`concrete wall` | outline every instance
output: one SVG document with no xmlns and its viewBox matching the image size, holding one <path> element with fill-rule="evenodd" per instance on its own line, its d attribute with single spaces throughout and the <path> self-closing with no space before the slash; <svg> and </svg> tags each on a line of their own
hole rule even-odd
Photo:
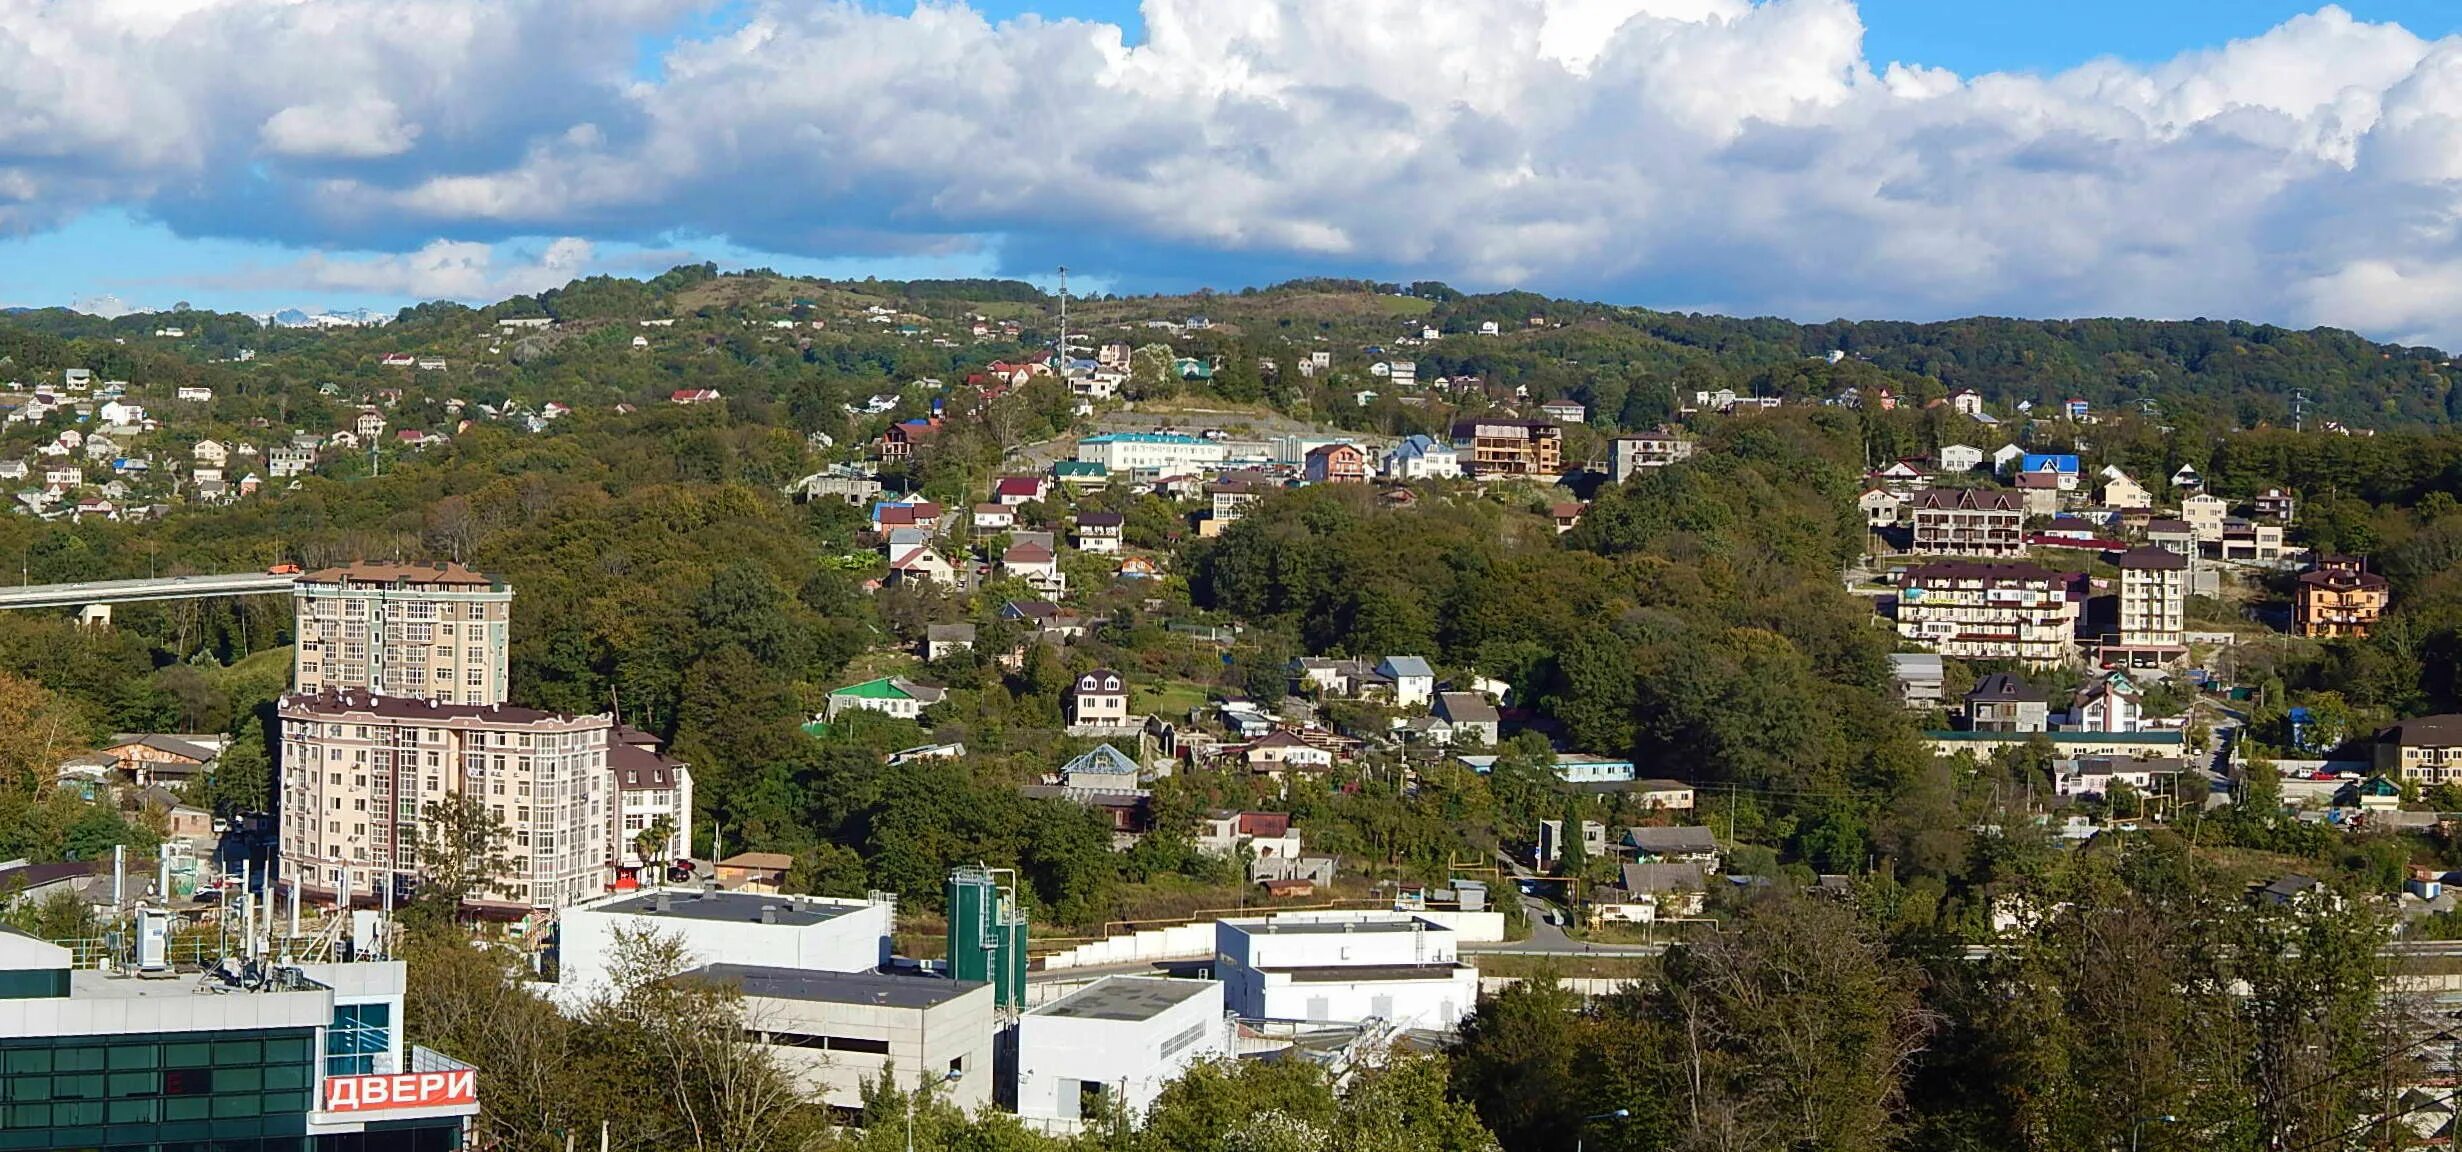
<svg viewBox="0 0 2462 1152">
<path fill-rule="evenodd" d="M 1280 973 L 1249 973 L 1253 1000 L 1231 1002 L 1232 1011 L 1244 1017 L 1353 1023 L 1381 1017 L 1399 1028 L 1450 1030 L 1474 1010 L 1479 990 L 1478 975 L 1474 968 L 1459 968 L 1449 977 L 1430 979 L 1298 982 Z"/>
<path fill-rule="evenodd" d="M 863 1085 L 889 1070 L 897 1089 L 911 1091 L 924 1081 L 939 1082 L 955 1060 L 964 1068 L 961 1079 L 940 1089 L 942 1097 L 969 1111 L 989 1105 L 993 1097 L 995 1020 L 994 989 L 987 984 L 930 1008 L 748 997 L 743 1000 L 748 1030 L 887 1041 L 887 1054 L 832 1050 L 780 1044 L 769 1047 L 815 1102 L 846 1109 L 861 1108 Z"/>
<path fill-rule="evenodd" d="M 1017 1113 L 1024 1118 L 1043 1120 L 1079 1120 L 1080 1082 L 1095 1081 L 1123 1102 L 1131 1117 L 1142 1116 L 1166 1085 L 1199 1060 L 1230 1056 L 1230 1029 L 1225 1017 L 1222 985 L 1208 981 L 1207 990 L 1144 1020 L 1124 1021 L 1026 1014 L 1019 1020 Z"/>
</svg>

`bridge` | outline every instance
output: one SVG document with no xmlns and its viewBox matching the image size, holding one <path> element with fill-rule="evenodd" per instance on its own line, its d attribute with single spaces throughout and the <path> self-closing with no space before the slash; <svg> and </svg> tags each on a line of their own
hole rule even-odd
<svg viewBox="0 0 2462 1152">
<path fill-rule="evenodd" d="M 83 609 L 86 622 L 108 623 L 110 604 L 291 593 L 299 575 L 256 572 L 218 575 L 198 575 L 22 586 L 15 588 L 0 588 L 0 610 L 73 607 Z"/>
</svg>

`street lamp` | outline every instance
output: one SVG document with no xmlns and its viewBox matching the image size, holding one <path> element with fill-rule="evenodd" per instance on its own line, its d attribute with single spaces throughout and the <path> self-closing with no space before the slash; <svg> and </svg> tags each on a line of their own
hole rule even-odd
<svg viewBox="0 0 2462 1152">
<path fill-rule="evenodd" d="M 2130 1152 L 2138 1152 L 2140 1135 L 2144 1126 L 2148 1121 L 2144 1119 L 2138 1119 L 2132 1126 L 2130 1140 Z M 2154 1119 L 2154 1122 L 2165 1124 L 2177 1123 L 2177 1116 L 2166 1114 Z"/>
<path fill-rule="evenodd" d="M 913 1127 L 916 1096 L 922 1095 L 926 1089 L 919 1086 L 918 1092 L 908 1095 L 906 1102 L 905 1152 L 914 1152 Z M 938 1083 L 953 1084 L 959 1081 L 964 1074 L 962 1068 L 950 1068 Z"/>
<path fill-rule="evenodd" d="M 1628 1108 L 1619 1108 L 1612 1111 L 1586 1116 L 1581 1119 L 1576 1131 L 1576 1152 L 1582 1152 L 1583 1143 L 1586 1127 L 1593 1122 L 1612 1119 L 1620 1120 L 1629 1118 L 1631 1114 Z"/>
</svg>

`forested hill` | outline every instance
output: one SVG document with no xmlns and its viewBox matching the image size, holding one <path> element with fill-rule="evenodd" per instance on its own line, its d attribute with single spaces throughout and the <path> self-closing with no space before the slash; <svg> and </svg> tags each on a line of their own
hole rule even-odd
<svg viewBox="0 0 2462 1152">
<path fill-rule="evenodd" d="M 2381 344 L 2333 328 L 2301 331 L 2237 321 L 2033 320 L 1982 317 L 1934 323 L 1836 321 L 1819 324 L 1674 313 L 1510 293 L 1468 295 L 1442 285 L 1306 280 L 1228 294 L 1073 299 L 1070 328 L 1082 352 L 1104 342 L 1167 343 L 1176 354 L 1265 366 L 1324 350 L 1333 370 L 1304 383 L 1293 373 L 1245 398 L 1330 409 L 1340 383 L 1371 384 L 1371 365 L 1408 358 L 1421 379 L 1475 377 L 1532 399 L 1578 399 L 1601 429 L 1652 427 L 1704 390 L 1821 399 L 1850 388 L 1886 387 L 1917 406 L 1962 387 L 1978 390 L 1999 415 L 2082 398 L 2099 414 L 2126 408 L 2212 431 L 2292 422 L 2295 395 L 2305 395 L 2305 419 L 2368 430 L 2451 423 L 2462 417 L 2450 359 L 2441 350 Z M 1017 280 L 825 281 L 754 272 L 723 274 L 703 264 L 640 280 L 600 277 L 478 308 L 436 303 L 405 310 L 382 327 L 336 330 L 269 327 L 248 316 L 182 311 L 104 319 L 57 309 L 0 314 L 0 378 L 38 382 L 58 368 L 88 366 L 104 376 L 198 379 L 235 371 L 243 350 L 256 358 L 232 379 L 245 392 L 312 380 L 373 383 L 381 354 L 404 352 L 452 358 L 519 395 L 519 377 L 581 379 L 647 397 L 706 375 L 759 378 L 758 361 L 898 383 L 966 371 L 1007 350 L 1049 346 L 1058 331 L 1058 298 Z M 723 364 L 678 358 L 676 341 L 659 341 L 657 355 L 628 357 L 637 324 L 672 321 Z M 502 331 L 501 321 L 552 317 L 554 332 Z M 1407 432 L 1409 420 L 1366 418 Z"/>
</svg>

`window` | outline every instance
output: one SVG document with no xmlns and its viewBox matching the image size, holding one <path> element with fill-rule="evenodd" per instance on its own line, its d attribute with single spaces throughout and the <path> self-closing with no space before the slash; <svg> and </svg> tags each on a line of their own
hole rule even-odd
<svg viewBox="0 0 2462 1152">
<path fill-rule="evenodd" d="M 375 1055 L 389 1051 L 391 1033 L 389 1004 L 336 1005 L 333 1022 L 327 1032 L 325 1073 L 329 1076 L 370 1074 L 374 1071 Z M 294 1084 L 285 1084 L 281 1087 L 299 1087 Z"/>
</svg>

